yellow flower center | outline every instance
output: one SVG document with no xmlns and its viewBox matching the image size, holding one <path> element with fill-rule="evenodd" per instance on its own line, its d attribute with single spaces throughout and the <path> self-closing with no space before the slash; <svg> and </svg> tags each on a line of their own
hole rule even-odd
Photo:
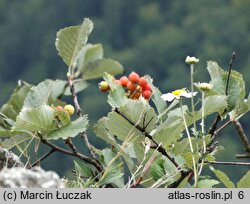
<svg viewBox="0 0 250 204">
<path fill-rule="evenodd" d="M 183 89 L 179 89 L 172 92 L 172 94 L 176 96 L 179 96 L 184 92 L 186 91 Z"/>
</svg>

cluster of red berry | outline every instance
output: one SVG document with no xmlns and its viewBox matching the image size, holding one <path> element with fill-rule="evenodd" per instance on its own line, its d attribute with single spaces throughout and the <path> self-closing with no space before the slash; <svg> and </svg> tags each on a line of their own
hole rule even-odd
<svg viewBox="0 0 250 204">
<path fill-rule="evenodd" d="M 145 99 L 149 99 L 150 98 L 152 94 L 152 90 L 149 84 L 145 78 L 146 77 L 141 77 L 135 72 L 131 72 L 129 76 L 122 76 L 119 80 L 114 78 L 114 83 L 118 84 L 124 88 L 126 92 L 126 96 L 131 99 L 140 99 L 138 98 L 142 95 Z M 105 92 L 111 89 L 106 81 L 103 81 L 99 83 L 99 89 L 104 92 Z"/>
</svg>

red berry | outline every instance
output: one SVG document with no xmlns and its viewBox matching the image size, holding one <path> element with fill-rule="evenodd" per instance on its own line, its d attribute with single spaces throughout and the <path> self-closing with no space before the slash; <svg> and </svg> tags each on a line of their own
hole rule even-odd
<svg viewBox="0 0 250 204">
<path fill-rule="evenodd" d="M 136 89 L 136 85 L 130 81 L 127 83 L 127 86 L 128 90 L 133 91 L 137 90 Z"/>
<path fill-rule="evenodd" d="M 123 87 L 126 87 L 129 81 L 129 79 L 125 76 L 124 76 L 120 78 L 120 81 Z"/>
<path fill-rule="evenodd" d="M 146 77 L 140 77 L 138 83 L 141 87 L 145 87 L 148 83 L 146 79 L 144 78 Z"/>
<path fill-rule="evenodd" d="M 122 86 L 122 82 L 119 80 L 114 80 L 114 83 Z"/>
<path fill-rule="evenodd" d="M 151 97 L 152 93 L 150 90 L 145 90 L 145 92 L 144 90 L 142 94 L 145 99 L 149 99 Z"/>
<path fill-rule="evenodd" d="M 131 72 L 131 73 L 128 78 L 129 78 L 130 81 L 134 83 L 138 83 L 140 77 L 139 76 L 136 72 Z"/>
<path fill-rule="evenodd" d="M 149 84 L 146 84 L 146 85 L 142 87 L 143 91 L 148 90 L 152 92 L 152 90 Z"/>
<path fill-rule="evenodd" d="M 109 86 L 107 82 L 105 81 L 103 81 L 99 83 L 99 89 L 104 92 L 107 92 L 105 91 L 109 90 L 110 87 Z"/>
</svg>

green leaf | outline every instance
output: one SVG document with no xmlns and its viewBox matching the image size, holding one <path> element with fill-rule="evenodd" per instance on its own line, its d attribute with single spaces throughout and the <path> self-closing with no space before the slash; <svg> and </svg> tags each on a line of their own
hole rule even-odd
<svg viewBox="0 0 250 204">
<path fill-rule="evenodd" d="M 153 103 L 154 101 L 155 106 L 157 109 L 158 114 L 160 114 L 164 112 L 165 109 L 166 111 L 167 105 L 167 104 L 161 97 L 162 94 L 158 88 L 154 86 L 152 82 L 153 82 L 152 78 L 148 75 L 145 76 L 147 80 L 150 84 L 150 86 L 152 90 L 153 94 L 152 97 Z"/>
<path fill-rule="evenodd" d="M 237 184 L 237 188 L 250 188 L 250 169 L 240 180 Z"/>
<path fill-rule="evenodd" d="M 150 168 L 150 173 L 153 177 L 154 180 L 157 181 L 164 178 L 164 179 L 166 182 L 163 186 L 168 185 L 174 182 L 179 178 L 180 174 L 177 169 L 172 162 L 163 156 L 162 156 L 156 160 L 152 165 Z"/>
<path fill-rule="evenodd" d="M 10 98 L 6 104 L 1 107 L 0 112 L 4 114 L 7 117 L 15 121 L 17 116 L 21 110 L 25 99 L 29 91 L 32 86 L 26 83 L 22 83 L 21 85 L 18 85 L 12 94 Z"/>
<path fill-rule="evenodd" d="M 114 136 L 110 134 L 107 128 L 107 122 L 108 118 L 104 117 L 100 119 L 94 127 L 94 131 L 96 135 L 97 136 L 105 141 L 110 144 L 113 145 L 118 152 L 121 152 L 121 154 L 125 161 L 128 166 L 129 170 L 132 172 L 134 165 L 134 163 L 132 159 L 136 157 L 133 153 L 134 153 L 134 145 L 132 144 L 125 148 L 121 145 L 117 143 Z"/>
<path fill-rule="evenodd" d="M 0 130 L 0 137 L 10 137 L 18 135 L 28 135 L 32 136 L 32 133 L 26 131 L 22 131 L 8 130 Z"/>
<path fill-rule="evenodd" d="M 73 68 L 72 64 L 75 62 L 76 58 L 80 51 L 86 43 L 88 39 L 89 34 L 92 32 L 93 28 L 93 24 L 91 20 L 87 18 L 85 18 L 82 24 L 83 25 L 67 27 L 59 30 L 57 33 L 56 43 L 55 44 L 60 56 L 61 56 L 63 60 L 70 68 L 71 69 Z M 69 70 L 69 73 L 74 73 L 73 70 Z"/>
<path fill-rule="evenodd" d="M 94 44 L 96 45 L 90 44 L 86 44 L 80 51 L 78 55 L 76 61 L 77 59 L 77 68 L 79 72 L 79 74 L 85 71 L 86 67 L 89 63 L 96 62 L 94 61 L 99 60 L 103 58 L 103 48 L 101 44 Z"/>
<path fill-rule="evenodd" d="M 53 84 L 54 83 L 50 80 L 46 80 L 42 82 L 41 82 L 36 86 L 32 87 L 26 97 L 24 102 L 24 106 L 27 108 L 31 108 L 36 107 L 47 104 L 47 103 L 52 92 Z"/>
<path fill-rule="evenodd" d="M 228 93 L 228 97 L 227 101 L 228 103 L 228 111 L 230 111 L 234 109 L 235 108 L 239 107 L 239 105 L 243 103 L 245 95 L 245 83 L 243 79 L 243 77 L 240 73 L 233 70 L 232 69 L 229 82 Z M 211 81 L 214 86 L 213 87 L 213 92 L 220 95 L 225 95 L 226 83 L 228 76 L 228 72 L 225 71 L 220 68 L 216 62 L 210 61 L 209 60 L 207 67 L 208 70 L 211 77 Z"/>
<path fill-rule="evenodd" d="M 218 179 L 223 183 L 225 187 L 230 188 L 235 188 L 235 186 L 232 181 L 230 181 L 229 177 L 223 172 L 219 170 L 214 169 L 211 165 L 210 168 Z"/>
<path fill-rule="evenodd" d="M 205 116 L 209 115 L 216 112 L 221 113 L 222 113 L 227 106 L 226 97 L 227 96 L 218 95 L 216 96 L 209 96 L 205 98 L 204 104 L 204 108 Z M 200 113 L 201 115 L 201 111 L 200 109 Z M 199 120 L 201 117 L 200 115 Z"/>
<path fill-rule="evenodd" d="M 74 159 L 74 168 L 76 172 L 77 176 L 84 177 L 88 178 L 93 176 L 93 173 L 94 167 L 93 167 L 88 164 L 78 161 L 75 161 Z"/>
<path fill-rule="evenodd" d="M 22 143 L 32 138 L 34 136 L 32 136 L 28 134 L 21 134 L 19 135 L 13 136 L 9 138 L 4 140 L 1 144 L 2 147 L 8 150 L 12 149 L 12 148 L 17 146 Z"/>
<path fill-rule="evenodd" d="M 109 149 L 105 149 L 101 151 L 102 155 L 101 156 L 101 161 L 104 167 L 105 167 L 105 171 L 100 181 L 101 185 L 112 183 L 116 184 L 119 187 L 123 187 L 124 185 L 124 181 L 123 174 L 124 176 L 123 169 L 123 163 L 120 157 L 116 157 L 116 155 L 117 153 Z M 115 158 L 117 159 L 114 159 Z"/>
<path fill-rule="evenodd" d="M 16 123 L 14 129 L 15 130 L 23 130 L 32 132 L 39 131 L 45 133 L 52 130 L 53 126 L 53 121 L 55 116 L 54 112 L 51 107 L 50 107 L 47 105 L 43 105 L 35 108 L 30 108 L 24 107 L 20 113 L 17 117 Z"/>
<path fill-rule="evenodd" d="M 221 182 L 216 181 L 218 180 L 210 179 L 203 179 L 199 181 L 198 184 L 198 188 L 211 188 L 220 183 Z"/>
<path fill-rule="evenodd" d="M 87 80 L 99 78 L 103 77 L 103 76 L 105 72 L 110 74 L 112 75 L 121 74 L 123 71 L 123 67 L 119 62 L 109 59 L 100 59 L 93 62 L 87 64 L 84 71 L 83 75 L 83 79 Z"/>
<path fill-rule="evenodd" d="M 142 131 L 138 130 L 140 129 L 143 130 L 148 133 L 150 133 L 156 127 L 156 123 L 157 117 L 155 112 L 153 108 L 149 105 L 147 101 L 143 99 L 137 100 L 133 100 L 129 99 L 127 104 L 123 106 L 122 106 L 118 109 L 118 113 L 114 111 L 110 113 L 109 113 L 108 117 L 107 126 L 111 134 L 116 135 L 119 139 L 123 141 L 129 136 L 138 137 L 140 141 L 141 140 L 145 138 Z"/>
<path fill-rule="evenodd" d="M 128 102 L 128 98 L 126 97 L 125 92 L 123 88 L 121 86 L 117 85 L 115 89 L 110 92 L 108 96 L 108 103 L 114 108 L 122 106 L 127 104 Z"/>
<path fill-rule="evenodd" d="M 74 121 L 68 124 L 67 125 L 52 131 L 48 135 L 44 136 L 44 139 L 51 140 L 56 140 L 60 138 L 62 139 L 66 139 L 70 137 L 74 137 L 78 135 L 79 133 L 84 132 L 86 131 L 88 124 L 88 120 L 87 115 L 83 115 L 85 116 L 80 117 Z"/>
</svg>

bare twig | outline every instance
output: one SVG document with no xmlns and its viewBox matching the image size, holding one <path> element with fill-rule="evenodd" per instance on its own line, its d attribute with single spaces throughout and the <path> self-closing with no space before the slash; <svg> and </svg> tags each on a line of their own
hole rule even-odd
<svg viewBox="0 0 250 204">
<path fill-rule="evenodd" d="M 250 163 L 248 162 L 226 162 L 212 161 L 206 161 L 204 162 L 212 165 L 219 165 L 234 166 L 250 166 Z"/>
<path fill-rule="evenodd" d="M 56 151 L 56 150 L 52 148 L 50 151 L 45 154 L 35 162 L 28 167 L 29 168 L 31 168 L 35 166 L 48 157 L 53 153 Z"/>
<path fill-rule="evenodd" d="M 236 56 L 236 52 L 233 52 L 231 56 L 231 58 L 229 64 L 228 75 L 226 83 L 225 93 L 226 97 L 228 95 L 229 87 L 229 83 L 231 74 L 232 66 L 235 60 Z M 221 116 L 218 114 L 216 118 L 212 124 L 208 132 L 211 136 L 214 136 L 214 132 L 216 131 L 218 123 L 221 121 Z M 222 114 L 223 116 L 227 111 L 227 109 L 225 109 Z"/>
<path fill-rule="evenodd" d="M 78 101 L 77 95 L 75 89 L 73 80 L 70 78 L 68 78 L 69 85 L 72 96 L 73 97 L 74 105 L 75 106 L 78 117 L 81 117 L 82 115 L 82 111 Z M 86 132 L 82 132 L 81 134 L 80 132 L 80 135 L 83 139 L 85 144 L 88 149 L 90 154 L 91 154 L 92 157 L 96 159 L 96 156 L 93 150 L 92 146 L 89 141 Z"/>
<path fill-rule="evenodd" d="M 244 147 L 246 152 L 250 153 L 250 146 L 249 141 L 246 135 L 245 134 L 243 129 L 239 121 L 237 120 L 233 121 L 233 122 L 236 128 L 238 134 Z"/>
<path fill-rule="evenodd" d="M 236 156 L 234 156 L 238 159 L 241 159 L 250 158 L 250 153 L 245 153 L 247 154 L 236 154 Z"/>
<path fill-rule="evenodd" d="M 65 140 L 65 143 L 71 148 L 74 153 L 77 153 L 78 151 L 76 147 L 72 141 L 72 140 L 73 139 L 69 138 Z"/>
</svg>

